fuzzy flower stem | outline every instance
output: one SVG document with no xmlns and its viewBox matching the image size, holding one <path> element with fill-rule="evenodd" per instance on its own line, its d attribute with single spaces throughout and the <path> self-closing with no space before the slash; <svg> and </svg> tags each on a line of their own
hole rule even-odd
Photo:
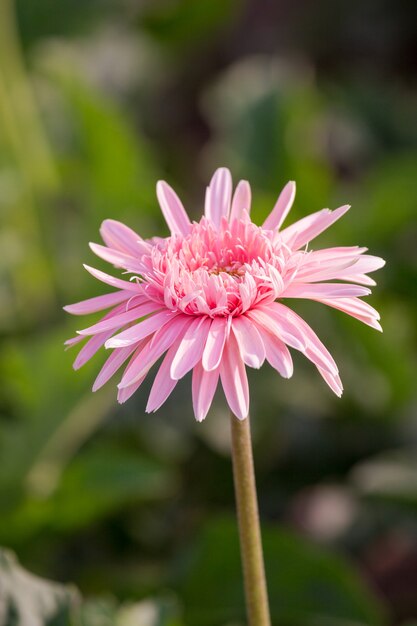
<svg viewBox="0 0 417 626">
<path fill-rule="evenodd" d="M 271 624 L 264 564 L 254 468 L 249 417 L 241 421 L 231 412 L 231 433 L 233 468 L 240 541 L 241 554 L 244 576 L 245 593 L 249 626 L 270 626 Z"/>
</svg>

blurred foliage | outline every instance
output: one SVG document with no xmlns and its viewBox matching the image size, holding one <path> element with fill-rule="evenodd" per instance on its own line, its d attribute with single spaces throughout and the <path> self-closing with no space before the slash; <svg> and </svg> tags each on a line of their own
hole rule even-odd
<svg viewBox="0 0 417 626">
<path fill-rule="evenodd" d="M 346 626 L 350 624 L 380 624 L 384 623 L 379 607 L 363 588 L 347 564 L 340 559 L 277 527 L 271 528 L 265 527 L 263 535 L 272 619 L 274 624 L 332 625 Z M 202 626 L 227 623 L 245 617 L 243 591 L 241 587 L 241 568 L 237 533 L 234 521 L 223 520 L 210 523 L 199 539 L 181 587 L 182 595 L 185 600 L 185 619 L 187 624 L 198 624 Z M 219 566 L 222 562 L 226 567 L 219 573 Z"/>
<path fill-rule="evenodd" d="M 412 85 L 413 27 L 409 2 L 317 2 L 313 13 L 308 3 L 174 0 L 143 1 L 90 0 L 84 3 L 19 0 L 0 1 L 0 334 L 0 544 L 14 551 L 27 569 L 59 583 L 50 584 L 24 571 L 7 549 L 0 555 L 0 626 L 70 624 L 86 626 L 242 626 L 244 618 L 236 529 L 229 516 L 234 510 L 227 418 L 221 393 L 204 425 L 193 424 L 188 379 L 155 416 L 143 413 L 149 382 L 124 407 L 116 407 L 114 381 L 94 395 L 89 389 L 104 357 L 103 353 L 75 374 L 70 366 L 75 354 L 63 350 L 63 341 L 74 334 L 81 321 L 64 315 L 60 306 L 107 291 L 82 270 L 81 262 L 93 262 L 86 243 L 98 239 L 99 222 L 108 217 L 123 220 L 146 237 L 167 234 L 154 195 L 156 179 L 166 177 L 179 191 L 193 218 L 201 213 L 203 189 L 213 169 L 222 163 L 252 183 L 254 221 L 263 220 L 285 180 L 296 179 L 298 191 L 292 219 L 326 206 L 352 203 L 352 211 L 319 240 L 322 245 L 365 245 L 388 260 L 371 301 L 382 313 L 383 336 L 315 303 L 294 303 L 318 332 L 339 363 L 346 391 L 342 401 L 334 398 L 307 362 L 295 355 L 295 375 L 290 381 L 280 380 L 268 367 L 250 374 L 255 452 L 272 609 L 276 626 L 412 625 L 417 616 L 417 497 L 415 451 L 417 446 L 416 343 L 417 215 L 415 185 L 417 166 L 416 92 Z"/>
</svg>

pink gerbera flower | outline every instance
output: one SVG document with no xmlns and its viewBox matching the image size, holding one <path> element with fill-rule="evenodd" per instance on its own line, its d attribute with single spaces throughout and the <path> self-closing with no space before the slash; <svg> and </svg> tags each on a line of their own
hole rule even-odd
<svg viewBox="0 0 417 626">
<path fill-rule="evenodd" d="M 248 415 L 249 395 L 246 366 L 258 368 L 267 360 L 283 377 L 289 378 L 294 371 L 289 347 L 300 351 L 314 364 L 325 381 L 339 397 L 343 392 L 336 363 L 310 326 L 284 303 L 289 298 L 304 298 L 318 301 L 347 313 L 374 328 L 381 330 L 378 312 L 360 298 L 370 294 L 369 287 L 376 283 L 366 275 L 385 265 L 381 258 L 365 254 L 367 248 L 341 247 L 312 250 L 307 245 L 349 210 L 348 204 L 333 211 L 325 209 L 312 214 L 281 230 L 295 197 L 295 182 L 289 182 L 282 191 L 272 211 L 261 227 L 250 220 L 251 191 L 248 181 L 240 181 L 233 195 L 231 173 L 221 167 L 215 173 L 206 192 L 204 215 L 199 222 L 191 222 L 179 198 L 166 182 L 157 183 L 157 196 L 171 233 L 169 237 L 144 240 L 127 226 L 112 220 L 104 220 L 100 231 L 105 245 L 90 244 L 93 252 L 130 276 L 128 280 L 114 277 L 87 266 L 87 270 L 97 279 L 115 288 L 114 292 L 65 307 L 69 313 L 80 315 L 111 309 L 98 323 L 78 332 L 78 336 L 65 343 L 72 345 L 90 337 L 77 356 L 73 368 L 78 369 L 103 346 L 112 350 L 94 383 L 93 390 L 100 389 L 123 364 L 127 363 L 119 384 L 118 400 L 123 403 L 137 390 L 154 364 L 165 354 L 154 381 L 147 405 L 147 411 L 156 411 L 172 392 L 179 379 L 192 370 L 192 392 L 196 420 L 205 419 L 220 379 L 230 409 L 241 419 Z"/>
</svg>

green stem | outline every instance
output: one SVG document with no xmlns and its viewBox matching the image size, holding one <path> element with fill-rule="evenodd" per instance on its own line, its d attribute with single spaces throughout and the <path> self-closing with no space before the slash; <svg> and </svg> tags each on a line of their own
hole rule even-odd
<svg viewBox="0 0 417 626">
<path fill-rule="evenodd" d="M 249 417 L 241 421 L 231 412 L 231 432 L 233 468 L 237 512 L 238 516 L 241 554 L 243 568 L 246 602 L 249 626 L 271 626 L 269 609 L 259 517 L 251 439 L 250 424 Z"/>
</svg>

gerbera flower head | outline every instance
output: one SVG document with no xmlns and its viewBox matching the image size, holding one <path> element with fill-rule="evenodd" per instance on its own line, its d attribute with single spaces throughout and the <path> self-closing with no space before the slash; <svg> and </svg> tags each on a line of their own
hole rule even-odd
<svg viewBox="0 0 417 626">
<path fill-rule="evenodd" d="M 206 416 L 220 379 L 230 409 L 240 418 L 246 418 L 249 408 L 249 394 L 246 367 L 260 368 L 266 359 L 283 377 L 289 378 L 294 370 L 289 348 L 299 350 L 314 364 L 325 381 L 339 397 L 342 393 L 342 385 L 335 361 L 309 325 L 286 304 L 288 299 L 301 298 L 315 300 L 344 312 L 381 331 L 378 312 L 360 298 L 369 294 L 374 281 L 366 275 L 385 265 L 381 258 L 366 254 L 366 247 L 338 247 L 313 250 L 309 243 L 349 210 L 348 204 L 333 211 L 325 209 L 312 214 L 283 229 L 281 227 L 294 201 L 295 183 L 290 181 L 282 191 L 274 207 L 261 227 L 250 220 L 251 192 L 248 181 L 240 181 L 233 194 L 231 173 L 221 167 L 214 174 L 206 192 L 204 216 L 197 222 L 191 222 L 179 198 L 166 182 L 157 183 L 157 195 L 164 216 L 171 232 L 170 237 L 145 240 L 124 224 L 111 220 L 104 220 L 100 231 L 105 245 L 89 244 L 93 252 L 127 275 L 122 279 L 85 266 L 94 277 L 114 288 L 114 292 L 65 307 L 70 314 L 81 315 L 109 309 L 108 313 L 97 323 L 78 332 L 78 336 L 66 342 L 70 346 L 88 337 L 73 365 L 78 369 L 104 345 L 111 353 L 95 380 L 93 390 L 100 389 L 123 364 L 125 368 L 118 386 L 118 400 L 123 403 L 137 390 L 155 363 L 163 356 L 149 396 L 147 411 L 155 411 L 163 404 L 181 378 L 192 370 L 192 393 L 195 416 L 200 421 Z"/>
</svg>

